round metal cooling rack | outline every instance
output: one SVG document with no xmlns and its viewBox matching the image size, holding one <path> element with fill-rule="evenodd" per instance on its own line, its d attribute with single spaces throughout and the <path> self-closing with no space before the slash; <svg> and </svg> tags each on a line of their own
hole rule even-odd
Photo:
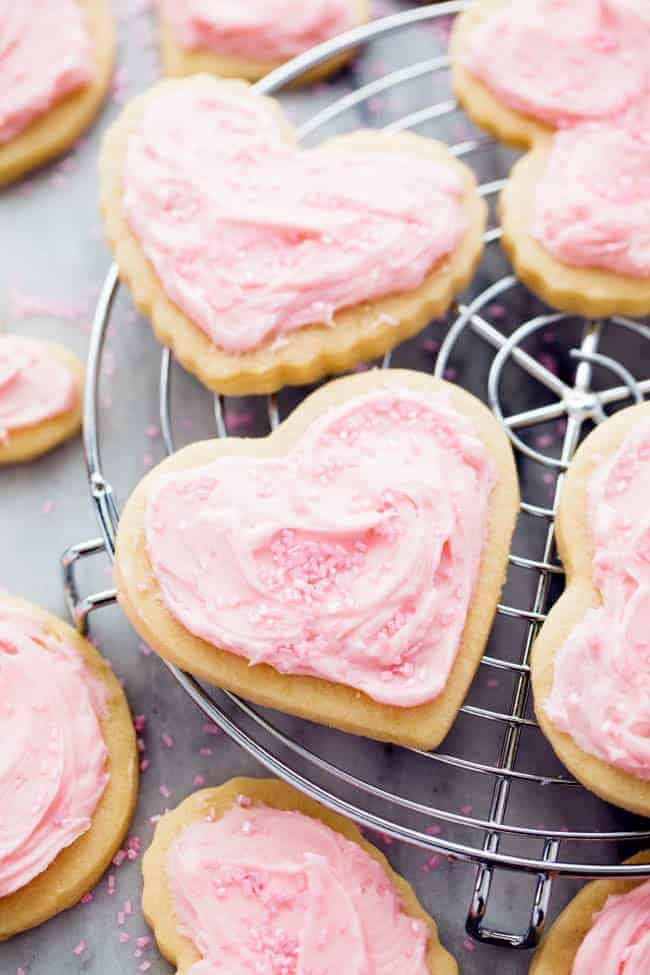
<svg viewBox="0 0 650 975">
<path fill-rule="evenodd" d="M 550 791 L 580 788 L 565 774 L 545 774 L 518 765 L 519 752 L 531 755 L 523 736 L 541 736 L 528 708 L 530 650 L 552 599 L 552 583 L 563 574 L 554 551 L 554 511 L 564 472 L 579 442 L 586 423 L 600 423 L 609 408 L 628 401 L 640 401 L 650 390 L 650 379 L 637 380 L 626 365 L 601 351 L 605 337 L 618 331 L 641 343 L 650 338 L 650 327 L 625 319 L 581 323 L 581 337 L 569 354 L 576 360 L 575 381 L 570 385 L 525 348 L 540 334 L 554 330 L 570 316 L 543 313 L 506 335 L 490 318 L 497 301 L 516 306 L 525 290 L 512 275 L 493 283 L 467 305 L 461 305 L 439 351 L 434 371 L 442 376 L 457 355 L 461 340 L 471 350 L 493 351 L 487 390 L 490 405 L 508 433 L 521 463 L 536 462 L 557 477 L 551 506 L 522 502 L 522 519 L 530 519 L 543 529 L 537 555 L 511 554 L 511 571 L 523 570 L 532 581 L 532 607 L 500 604 L 496 623 L 500 648 L 483 658 L 481 670 L 504 671 L 514 681 L 510 707 L 501 711 L 466 703 L 458 719 L 476 722 L 481 739 L 495 734 L 493 761 L 477 761 L 476 752 L 390 750 L 392 759 L 413 770 L 407 782 L 436 784 L 447 770 L 449 790 L 460 775 L 486 794 L 488 813 L 483 818 L 434 805 L 423 795 L 409 793 L 402 777 L 400 791 L 390 791 L 370 775 L 364 776 L 360 748 L 372 746 L 352 737 L 338 735 L 337 761 L 303 741 L 314 727 L 293 721 L 294 734 L 285 731 L 280 715 L 264 713 L 231 694 L 204 687 L 191 676 L 168 664 L 168 669 L 204 713 L 269 770 L 340 813 L 388 836 L 477 865 L 475 886 L 467 918 L 467 931 L 476 939 L 505 947 L 526 948 L 536 944 L 545 921 L 553 876 L 647 876 L 649 867 L 618 865 L 617 843 L 648 840 L 650 831 L 548 828 L 508 820 L 514 790 L 524 787 L 546 798 Z M 111 267 L 97 306 L 89 349 L 84 438 L 89 480 L 102 537 L 70 547 L 62 559 L 66 601 L 80 631 L 86 629 L 91 611 L 114 602 L 114 590 L 80 596 L 75 567 L 84 558 L 104 551 L 113 557 L 119 510 L 101 462 L 98 428 L 98 387 L 103 348 L 113 303 L 119 288 L 117 267 Z M 418 23 L 437 21 L 465 9 L 466 3 L 452 2 L 423 7 L 360 27 L 301 56 L 264 79 L 256 88 L 265 93 L 276 92 L 307 70 L 346 48 L 367 45 Z M 374 97 L 417 79 L 443 77 L 449 63 L 448 57 L 433 57 L 394 71 L 351 92 L 320 111 L 298 130 L 303 138 Z M 528 927 L 520 932 L 494 930 L 485 921 L 496 869 L 527 872 L 535 878 Z M 520 369 L 519 388 L 545 390 L 546 403 L 511 414 L 501 404 L 506 369 Z M 172 356 L 164 349 L 160 369 L 160 425 L 167 453 L 174 451 L 170 396 Z M 559 456 L 547 455 L 526 439 L 525 431 L 541 423 L 566 421 Z M 449 117 L 458 108 L 451 97 L 403 116 L 387 127 L 396 131 Z M 486 136 L 478 135 L 451 146 L 456 157 L 471 157 L 491 144 Z M 222 398 L 214 401 L 217 436 L 227 436 Z M 277 426 L 280 414 L 276 397 L 266 398 L 269 429 Z M 593 371 L 606 374 L 615 383 L 593 392 Z M 495 197 L 505 180 L 482 184 L 481 193 L 487 198 Z M 486 232 L 486 245 L 499 240 L 499 228 Z M 321 729 L 322 740 L 336 733 Z M 439 823 L 454 835 L 444 837 Z M 586 809 L 592 798 L 583 793 Z M 561 853 L 569 846 L 571 859 Z"/>
</svg>

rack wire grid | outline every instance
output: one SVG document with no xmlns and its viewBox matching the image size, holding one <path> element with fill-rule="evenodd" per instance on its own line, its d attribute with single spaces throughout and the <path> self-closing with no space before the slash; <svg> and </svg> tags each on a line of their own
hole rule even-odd
<svg viewBox="0 0 650 975">
<path fill-rule="evenodd" d="M 500 262 L 498 225 L 485 234 L 487 286 L 453 312 L 429 334 L 444 337 L 435 361 L 435 375 L 450 375 L 480 361 L 488 374 L 482 390 L 515 447 L 523 489 L 540 485 L 547 493 L 547 503 L 522 502 L 520 524 L 529 554 L 511 553 L 508 585 L 519 597 L 500 604 L 492 638 L 478 674 L 492 672 L 509 681 L 503 709 L 466 702 L 454 729 L 441 749 L 433 753 L 387 748 L 256 708 L 229 693 L 206 687 L 169 663 L 165 665 L 206 716 L 273 773 L 335 810 L 386 836 L 477 865 L 466 923 L 467 932 L 478 941 L 517 949 L 534 947 L 545 923 L 554 876 L 647 876 L 649 867 L 618 865 L 622 847 L 649 839 L 650 832 L 625 814 L 611 809 L 582 790 L 557 763 L 538 730 L 529 702 L 529 656 L 536 635 L 561 584 L 563 571 L 554 549 L 554 514 L 564 472 L 587 426 L 604 420 L 607 409 L 639 401 L 650 391 L 650 379 L 635 379 L 634 370 L 648 353 L 649 326 L 626 319 L 583 321 L 543 309 L 517 326 L 522 307 L 528 310 L 536 302 L 510 273 L 494 278 L 493 267 Z M 90 613 L 115 601 L 114 589 L 81 597 L 76 570 L 80 561 L 102 552 L 113 558 L 119 510 L 100 457 L 98 388 L 105 340 L 119 284 L 117 267 L 111 267 L 99 298 L 91 335 L 85 403 L 85 449 L 90 487 L 101 531 L 100 538 L 70 547 L 61 559 L 68 607 L 80 631 L 86 630 Z M 358 28 L 301 56 L 257 84 L 260 92 L 277 93 L 307 70 L 341 51 L 383 41 L 418 24 L 448 26 L 467 2 L 446 2 L 411 10 Z M 418 80 L 448 87 L 448 56 L 436 56 L 406 65 L 362 85 L 323 108 L 298 130 L 304 140 L 345 115 Z M 528 922 L 515 932 L 490 926 L 486 916 L 497 870 L 527 873 L 533 888 Z M 393 118 L 386 127 L 395 131 L 435 124 L 437 137 L 459 108 L 448 96 Z M 172 354 L 163 349 L 159 377 L 160 424 L 166 452 L 175 451 L 172 416 Z M 505 152 L 479 131 L 451 145 L 454 155 L 474 162 L 485 152 L 506 174 Z M 386 786 L 384 775 L 365 774 L 367 748 L 386 752 L 397 785 Z M 483 798 L 487 813 L 473 816 L 469 806 L 452 809 L 463 788 Z M 264 398 L 268 429 L 279 425 L 284 393 Z M 227 437 L 224 399 L 215 397 L 214 412 L 218 437 Z M 480 193 L 493 202 L 504 182 L 501 178 L 482 183 Z M 561 349 L 563 368 L 554 370 L 543 355 L 550 344 Z M 562 826 L 557 819 L 571 808 L 588 830 Z M 548 446 L 551 436 L 534 432 L 551 424 L 562 433 L 555 447 Z M 522 407 L 513 411 L 503 401 L 514 398 Z M 504 318 L 515 316 L 515 326 L 508 331 Z M 291 390 L 292 403 L 302 394 Z"/>
</svg>

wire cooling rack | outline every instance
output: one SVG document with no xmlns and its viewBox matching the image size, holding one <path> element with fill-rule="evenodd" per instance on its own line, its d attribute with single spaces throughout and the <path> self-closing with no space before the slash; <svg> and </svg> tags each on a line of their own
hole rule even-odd
<svg viewBox="0 0 650 975">
<path fill-rule="evenodd" d="M 529 948 L 537 942 L 545 921 L 554 876 L 636 876 L 648 874 L 648 866 L 620 866 L 620 844 L 642 842 L 650 837 L 633 818 L 610 809 L 585 792 L 559 767 L 542 739 L 529 705 L 529 660 L 532 643 L 561 584 L 563 572 L 554 549 L 554 513 L 565 470 L 587 426 L 605 419 L 607 411 L 642 399 L 650 390 L 650 379 L 637 379 L 634 372 L 649 354 L 650 327 L 624 318 L 590 323 L 542 309 L 530 316 L 534 300 L 512 275 L 494 275 L 493 267 L 500 262 L 497 226 L 486 232 L 486 255 L 479 292 L 431 334 L 445 336 L 436 356 L 435 372 L 442 377 L 484 362 L 488 382 L 466 382 L 489 402 L 515 447 L 524 495 L 528 487 L 546 490 L 545 503 L 524 500 L 515 545 L 526 539 L 525 548 L 511 553 L 509 579 L 476 684 L 485 673 L 498 674 L 510 682 L 502 710 L 468 699 L 454 729 L 440 750 L 430 753 L 388 748 L 256 708 L 228 693 L 208 688 L 168 663 L 167 668 L 204 713 L 269 770 L 335 810 L 384 835 L 476 865 L 476 879 L 465 926 L 474 939 L 504 947 Z M 79 562 L 101 552 L 113 557 L 119 509 L 100 456 L 99 385 L 105 339 L 119 285 L 117 267 L 110 268 L 96 310 L 89 349 L 84 441 L 90 487 L 102 537 L 70 547 L 62 558 L 66 599 L 78 629 L 85 631 L 90 613 L 115 601 L 114 589 L 81 597 L 76 574 Z M 399 45 L 399 33 L 417 24 L 444 25 L 468 4 L 450 1 L 399 14 L 354 30 L 294 60 L 256 85 L 261 92 L 276 93 L 307 70 L 344 49 L 387 41 Z M 448 85 L 448 57 L 437 55 L 388 72 L 325 106 L 298 130 L 303 139 L 409 84 L 424 79 L 434 88 Z M 518 932 L 491 927 L 486 916 L 497 871 L 531 874 L 533 888 L 528 922 Z M 458 111 L 448 92 L 442 98 L 392 118 L 386 127 L 395 131 L 434 124 L 437 130 Z M 174 452 L 172 376 L 176 368 L 169 350 L 163 350 L 159 378 L 159 422 L 166 451 Z M 479 132 L 451 144 L 453 154 L 472 163 L 485 151 L 496 153 L 503 176 L 508 168 L 489 139 Z M 277 427 L 283 411 L 282 395 L 264 398 L 268 430 Z M 454 808 L 458 795 L 479 795 L 486 813 L 474 815 L 469 805 Z M 224 399 L 213 401 L 217 436 L 227 436 Z M 369 756 L 380 750 L 394 774 L 377 776 Z M 559 344 L 564 360 L 560 371 L 548 361 L 545 342 Z M 497 178 L 481 184 L 481 194 L 492 202 L 505 181 Z M 588 829 L 568 827 L 557 820 L 570 809 Z M 534 434 L 550 425 L 562 435 L 558 438 Z"/>
</svg>

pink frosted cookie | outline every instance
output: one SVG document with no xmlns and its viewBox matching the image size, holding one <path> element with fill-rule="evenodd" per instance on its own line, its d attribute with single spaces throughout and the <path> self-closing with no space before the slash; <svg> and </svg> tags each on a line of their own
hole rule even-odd
<svg viewBox="0 0 650 975">
<path fill-rule="evenodd" d="M 469 394 L 420 373 L 394 370 L 357 375 L 333 382 L 313 394 L 267 439 L 205 442 L 191 446 L 157 468 L 137 487 L 120 520 L 115 573 L 120 601 L 139 633 L 157 652 L 195 674 L 264 704 L 357 733 L 419 747 L 434 747 L 447 732 L 464 697 L 483 650 L 502 583 L 517 505 L 517 484 L 509 445 L 490 412 Z"/>
<path fill-rule="evenodd" d="M 249 0 L 244 4 L 236 0 L 159 0 L 161 19 L 161 50 L 164 69 L 167 74 L 179 76 L 207 72 L 222 77 L 234 77 L 252 81 L 259 79 L 276 67 L 308 49 L 367 21 L 369 14 L 368 0 L 272 0 Z M 347 51 L 314 69 L 300 79 L 302 83 L 325 77 L 339 68 L 353 56 L 354 51 Z"/>
<path fill-rule="evenodd" d="M 646 975 L 650 970 L 650 881 L 638 880 L 601 880 L 587 885 L 569 904 L 552 927 L 535 956 L 529 975 Z M 625 862 L 631 864 L 650 864 L 650 853 L 644 852 Z"/>
<path fill-rule="evenodd" d="M 459 19 L 453 38 L 454 84 L 459 100 L 473 119 L 504 141 L 532 148 L 515 166 L 500 199 L 503 244 L 520 279 L 546 302 L 564 311 L 595 317 L 619 314 L 639 316 L 650 313 L 650 60 L 650 17 L 647 6 L 634 0 L 532 0 L 523 4 L 505 0 L 481 0 Z"/>
<path fill-rule="evenodd" d="M 32 927 L 76 903 L 99 879 L 121 842 L 132 816 L 137 790 L 137 751 L 128 705 L 119 684 L 96 650 L 66 624 L 41 610 L 0 590 L 0 885 L 0 940 Z"/>
<path fill-rule="evenodd" d="M 561 309 L 591 317 L 626 315 L 640 316 L 650 314 L 650 94 L 614 120 L 587 122 L 557 132 L 550 141 L 539 142 L 532 151 L 516 164 L 500 200 L 503 242 L 521 279 L 550 304 Z"/>
<path fill-rule="evenodd" d="M 77 357 L 62 346 L 14 335 L 0 335 L 0 466 L 38 457 L 76 434 L 81 426 L 84 369 Z"/>
<path fill-rule="evenodd" d="M 451 45 L 454 89 L 462 105 L 472 118 L 503 141 L 526 147 L 555 129 L 586 122 L 617 118 L 644 95 L 650 84 L 650 19 L 642 3 L 629 0 L 479 0 L 457 19 Z"/>
<path fill-rule="evenodd" d="M 585 786 L 610 802 L 644 815 L 650 814 L 650 703 L 647 692 L 650 663 L 650 516 L 647 501 L 650 488 L 650 403 L 619 412 L 588 437 L 576 456 L 564 486 L 558 521 L 558 543 L 568 574 L 568 587 L 546 622 L 533 651 L 532 673 L 536 712 L 541 725 L 559 757 Z"/>
<path fill-rule="evenodd" d="M 0 0 L 0 185 L 10 182 L 66 150 L 91 124 L 107 94 L 113 65 L 115 44 L 113 20 L 108 0 L 30 0 L 26 2 Z"/>
<path fill-rule="evenodd" d="M 179 975 L 215 975 L 222 971 L 240 974 L 313 972 L 322 975 L 457 975 L 457 964 L 440 943 L 435 923 L 423 910 L 410 886 L 390 868 L 387 860 L 365 840 L 355 826 L 277 780 L 234 779 L 223 786 L 194 793 L 158 823 L 152 844 L 143 861 L 144 885 L 143 908 L 163 954 L 178 968 Z"/>
<path fill-rule="evenodd" d="M 246 83 L 201 77 L 163 82 L 132 102 L 109 131 L 101 154 L 101 195 L 108 235 L 122 276 L 162 342 L 212 390 L 235 394 L 271 392 L 287 384 L 302 384 L 384 353 L 446 309 L 471 276 L 482 250 L 485 209 L 471 172 L 442 145 L 408 133 L 362 132 L 341 136 L 316 149 L 301 150 L 277 102 L 257 94 Z"/>
</svg>

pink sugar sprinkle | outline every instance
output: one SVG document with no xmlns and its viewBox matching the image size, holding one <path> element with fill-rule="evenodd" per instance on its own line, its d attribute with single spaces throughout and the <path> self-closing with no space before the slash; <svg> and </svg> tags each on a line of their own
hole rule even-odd
<svg viewBox="0 0 650 975">
<path fill-rule="evenodd" d="M 83 953 L 86 948 L 86 944 L 85 940 L 81 940 L 72 950 L 74 955 L 79 956 Z"/>
<path fill-rule="evenodd" d="M 126 916 L 130 916 L 132 913 L 132 903 L 130 899 L 127 899 L 124 904 L 124 912 Z"/>
<path fill-rule="evenodd" d="M 120 943 L 126 943 L 131 940 L 130 939 L 130 934 L 127 932 L 119 932 L 119 939 Z"/>
<path fill-rule="evenodd" d="M 208 757 L 212 755 L 213 753 L 211 748 L 207 747 L 203 747 L 199 749 L 199 753 L 201 756 Z"/>
<path fill-rule="evenodd" d="M 153 465 L 154 459 L 151 453 L 145 452 L 143 455 L 143 464 L 145 467 L 149 467 Z"/>
<path fill-rule="evenodd" d="M 497 303 L 493 303 L 488 306 L 487 311 L 490 318 L 497 320 L 501 320 L 507 316 L 507 311 L 506 307 L 501 304 Z"/>
<path fill-rule="evenodd" d="M 153 653 L 151 649 L 145 642 L 139 642 L 139 648 L 140 652 L 145 656 L 149 656 Z"/>
<path fill-rule="evenodd" d="M 428 872 L 432 871 L 438 868 L 440 861 L 440 856 L 436 854 L 431 857 L 424 863 L 422 867 L 423 871 Z"/>
<path fill-rule="evenodd" d="M 211 722 L 207 722 L 203 724 L 202 729 L 203 733 L 209 735 L 217 736 L 222 733 L 220 728 L 215 724 Z"/>
<path fill-rule="evenodd" d="M 466 951 L 471 952 L 476 951 L 476 945 L 467 938 L 463 940 L 463 947 Z"/>
<path fill-rule="evenodd" d="M 121 866 L 124 861 L 125 861 L 126 857 L 126 851 L 122 850 L 118 850 L 113 858 L 112 863 L 117 867 Z"/>
<path fill-rule="evenodd" d="M 165 798 L 170 798 L 172 794 L 171 790 L 169 788 L 166 784 L 162 784 L 159 788 L 160 794 Z"/>
<path fill-rule="evenodd" d="M 549 434 L 540 434 L 535 439 L 535 444 L 538 448 L 543 449 L 552 446 L 553 442 L 553 437 Z"/>
<path fill-rule="evenodd" d="M 137 733 L 141 733 L 145 729 L 146 723 L 146 716 L 142 714 L 134 716 L 133 721 L 134 727 Z"/>
<path fill-rule="evenodd" d="M 22 320 L 34 317 L 50 317 L 73 323 L 78 323 L 87 319 L 89 314 L 89 306 L 87 302 L 71 302 L 55 298 L 46 298 L 42 296 L 30 295 L 13 288 L 10 294 L 9 316 L 14 319 Z"/>
<path fill-rule="evenodd" d="M 467 816 L 469 816 L 472 812 L 473 808 L 471 804 L 465 804 L 460 807 L 460 811 L 462 815 Z"/>
<path fill-rule="evenodd" d="M 440 835 L 442 832 L 442 828 L 438 825 L 432 825 L 426 828 L 427 834 L 432 835 Z"/>
<path fill-rule="evenodd" d="M 94 894 L 91 892 L 86 892 L 81 899 L 81 904 L 86 904 L 91 903 L 94 899 Z"/>
<path fill-rule="evenodd" d="M 151 439 L 155 439 L 159 437 L 161 433 L 161 430 L 159 426 L 155 424 L 149 424 L 146 429 L 146 435 Z"/>
<path fill-rule="evenodd" d="M 205 785 L 205 779 L 203 775 L 198 774 L 193 777 L 193 785 L 197 787 L 201 787 Z"/>
<path fill-rule="evenodd" d="M 46 499 L 43 503 L 41 510 L 41 514 L 48 515 L 53 511 L 54 507 L 54 502 L 50 499 Z"/>
<path fill-rule="evenodd" d="M 543 480 L 545 484 L 553 484 L 555 480 L 555 475 L 551 472 L 545 472 L 543 476 Z"/>
<path fill-rule="evenodd" d="M 172 749 L 174 746 L 174 740 L 172 736 L 166 732 L 161 733 L 161 739 L 163 743 L 168 749 Z"/>
<path fill-rule="evenodd" d="M 136 939 L 136 946 L 141 949 L 147 948 L 151 943 L 151 937 L 147 936 L 141 936 Z"/>
<path fill-rule="evenodd" d="M 146 972 L 151 966 L 151 962 L 147 960 L 147 961 L 142 962 L 139 967 L 139 971 Z"/>
<path fill-rule="evenodd" d="M 144 758 L 140 763 L 140 770 L 142 773 L 146 772 L 149 767 L 150 767 L 150 763 L 149 759 Z"/>
<path fill-rule="evenodd" d="M 232 433 L 250 424 L 254 417 L 251 411 L 238 411 L 236 412 L 227 412 L 225 419 L 225 425 L 228 432 Z"/>
<path fill-rule="evenodd" d="M 119 926 L 123 926 L 125 922 L 125 915 L 123 911 L 118 911 L 117 914 L 117 923 Z"/>
<path fill-rule="evenodd" d="M 214 724 L 210 721 L 206 721 L 204 725 L 202 730 L 204 735 L 218 735 L 222 734 L 221 728 Z"/>
<path fill-rule="evenodd" d="M 500 686 L 500 682 L 499 680 L 495 678 L 491 678 L 486 682 L 488 688 L 492 689 L 496 688 Z"/>
<path fill-rule="evenodd" d="M 109 874 L 107 881 L 107 890 L 109 895 L 115 894 L 115 887 L 116 883 L 114 874 Z"/>
<path fill-rule="evenodd" d="M 438 341 L 431 338 L 425 338 L 422 343 L 422 349 L 427 353 L 433 355 L 437 354 L 440 347 L 440 343 Z"/>
<path fill-rule="evenodd" d="M 20 967 L 19 967 L 16 972 L 16 975 L 26 975 L 26 971 L 24 968 Z"/>
</svg>

